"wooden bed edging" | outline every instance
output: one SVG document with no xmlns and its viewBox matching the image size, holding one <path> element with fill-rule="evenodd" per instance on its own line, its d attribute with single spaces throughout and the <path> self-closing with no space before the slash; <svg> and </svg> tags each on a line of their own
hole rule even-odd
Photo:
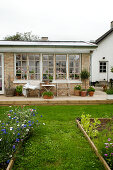
<svg viewBox="0 0 113 170">
<path fill-rule="evenodd" d="M 7 170 L 11 170 L 13 166 L 15 158 L 12 158 L 9 163 L 7 168 L 5 169 Z"/>
<path fill-rule="evenodd" d="M 107 163 L 104 159 L 99 153 L 98 150 L 92 141 L 83 128 L 79 122 L 79 120 L 76 120 L 76 122 L 78 126 L 83 133 L 87 139 L 89 143 L 95 152 L 97 156 L 97 158 L 98 156 L 100 160 L 104 166 L 106 170 L 111 170 Z"/>
</svg>

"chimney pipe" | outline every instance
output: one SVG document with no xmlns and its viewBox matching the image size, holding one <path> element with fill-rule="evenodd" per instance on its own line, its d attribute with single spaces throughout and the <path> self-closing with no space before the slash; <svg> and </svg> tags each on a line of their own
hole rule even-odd
<svg viewBox="0 0 113 170">
<path fill-rule="evenodd" d="M 113 27 L 113 20 L 111 23 L 111 30 Z"/>
</svg>

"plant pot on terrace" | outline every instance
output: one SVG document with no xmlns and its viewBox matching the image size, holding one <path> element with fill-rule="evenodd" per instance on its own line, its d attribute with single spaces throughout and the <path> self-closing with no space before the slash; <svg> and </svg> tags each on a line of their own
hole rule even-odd
<svg viewBox="0 0 113 170">
<path fill-rule="evenodd" d="M 86 89 L 82 89 L 81 92 L 81 96 L 84 97 L 88 94 L 87 93 Z"/>
<path fill-rule="evenodd" d="M 44 99 L 53 99 L 53 93 L 49 91 L 48 92 L 44 92 L 42 95 Z"/>
<path fill-rule="evenodd" d="M 21 96 L 22 94 L 22 86 L 20 85 L 21 86 L 16 86 L 16 96 Z"/>
<path fill-rule="evenodd" d="M 88 91 L 89 96 L 93 96 L 95 91 L 95 89 L 94 88 L 90 86 L 87 91 Z"/>
<path fill-rule="evenodd" d="M 81 90 L 81 86 L 80 85 L 76 85 L 74 88 L 74 92 L 75 96 L 80 96 Z"/>
</svg>

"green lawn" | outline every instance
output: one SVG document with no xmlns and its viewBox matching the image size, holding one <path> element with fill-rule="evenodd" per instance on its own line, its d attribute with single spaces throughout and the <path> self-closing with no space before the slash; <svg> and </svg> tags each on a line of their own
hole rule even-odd
<svg viewBox="0 0 113 170">
<path fill-rule="evenodd" d="M 13 168 L 13 169 L 18 170 L 93 170 L 91 169 L 98 170 L 102 170 L 104 169 L 100 162 L 90 147 L 89 144 L 80 131 L 77 127 L 75 122 L 75 118 L 80 117 L 83 112 L 87 114 L 89 114 L 93 117 L 104 117 L 109 118 L 107 117 L 112 117 L 113 109 L 113 105 L 94 105 L 92 106 L 37 106 L 39 110 L 39 111 L 43 116 L 40 121 L 41 125 L 37 129 L 37 126 L 34 130 L 33 134 L 29 140 L 24 144 L 24 147 L 18 157 Z M 7 109 L 10 109 L 7 107 L 0 107 L 0 115 L 1 113 L 0 119 L 4 119 L 5 114 L 4 116 L 3 112 Z M 45 125 L 41 124 L 45 123 Z M 32 108 L 34 107 L 29 107 Z"/>
</svg>

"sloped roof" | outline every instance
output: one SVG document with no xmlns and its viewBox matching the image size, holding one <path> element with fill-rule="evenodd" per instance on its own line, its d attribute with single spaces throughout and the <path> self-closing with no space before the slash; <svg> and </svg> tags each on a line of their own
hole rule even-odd
<svg viewBox="0 0 113 170">
<path fill-rule="evenodd" d="M 113 28 L 112 28 L 104 34 L 95 41 L 96 45 L 97 44 L 100 42 L 110 34 L 113 30 Z"/>
<path fill-rule="evenodd" d="M 66 47 L 64 46 L 68 47 L 66 46 L 71 47 L 97 47 L 97 45 L 89 42 L 79 41 L 41 41 L 33 42 L 17 41 L 9 41 L 1 40 L 0 42 L 0 46 L 49 46 L 47 47 L 51 46 L 55 46 L 58 47 L 56 46 L 60 47 L 58 46 Z"/>
</svg>

